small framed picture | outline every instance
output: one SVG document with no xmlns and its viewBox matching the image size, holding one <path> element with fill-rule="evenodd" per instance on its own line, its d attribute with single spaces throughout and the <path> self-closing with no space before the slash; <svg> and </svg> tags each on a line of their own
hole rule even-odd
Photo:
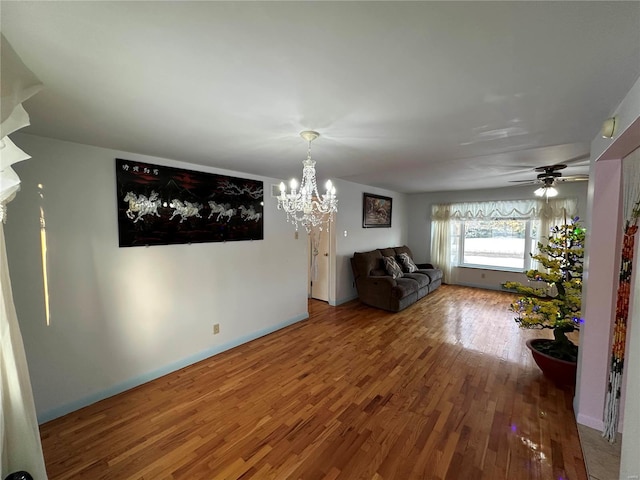
<svg viewBox="0 0 640 480">
<path fill-rule="evenodd" d="M 391 228 L 392 206 L 392 198 L 368 193 L 363 193 L 363 228 Z"/>
</svg>

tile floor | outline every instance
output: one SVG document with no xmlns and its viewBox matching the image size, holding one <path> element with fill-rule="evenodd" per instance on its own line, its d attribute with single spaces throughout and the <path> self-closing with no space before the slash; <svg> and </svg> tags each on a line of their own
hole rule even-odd
<svg viewBox="0 0 640 480">
<path fill-rule="evenodd" d="M 601 436 L 601 432 L 583 425 L 578 425 L 579 435 L 589 480 L 618 480 L 619 476 L 620 453 L 622 436 L 619 432 L 615 444 L 611 444 Z"/>
</svg>

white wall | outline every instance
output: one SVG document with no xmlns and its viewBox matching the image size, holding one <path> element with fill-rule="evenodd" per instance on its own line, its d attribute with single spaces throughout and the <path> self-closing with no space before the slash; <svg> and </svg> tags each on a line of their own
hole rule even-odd
<svg viewBox="0 0 640 480">
<path fill-rule="evenodd" d="M 621 160 L 611 160 L 592 163 L 590 174 L 594 186 L 590 203 L 589 218 L 594 228 L 587 230 L 585 256 L 585 273 L 584 277 L 582 311 L 584 323 L 580 333 L 580 343 L 576 389 L 574 408 L 578 422 L 595 429 L 603 430 L 603 413 L 610 360 L 610 351 L 612 328 L 616 305 L 616 298 L 620 264 L 619 255 L 622 236 L 621 219 Z M 586 396 L 582 392 L 589 392 Z"/>
<path fill-rule="evenodd" d="M 305 235 L 295 241 L 292 228 L 267 191 L 276 180 L 156 158 L 25 135 L 15 135 L 14 141 L 33 157 L 14 168 L 22 179 L 22 190 L 9 206 L 5 230 L 14 298 L 25 345 L 39 420 L 43 422 L 307 317 L 307 245 Z M 264 241 L 255 241 L 119 248 L 116 211 L 115 157 L 260 180 L 265 184 Z M 47 233 L 51 326 L 45 324 L 40 243 L 39 208 L 43 203 Z M 212 324 L 220 323 L 220 335 L 212 336 Z M 44 185 L 44 201 L 38 197 L 37 184 Z"/>
<path fill-rule="evenodd" d="M 336 271 L 335 300 L 332 304 L 340 304 L 353 299 L 357 297 L 350 260 L 355 252 L 369 251 L 375 249 L 403 245 L 407 243 L 408 233 L 407 195 L 391 191 L 336 179 L 335 183 L 338 194 L 339 203 L 335 226 L 336 232 L 335 243 L 336 260 L 335 267 Z M 391 228 L 362 228 L 362 216 L 363 192 L 392 197 L 392 223 Z"/>
<path fill-rule="evenodd" d="M 510 200 L 533 198 L 533 191 L 535 187 L 529 185 L 491 189 L 437 192 L 408 195 L 409 221 L 409 230 L 408 245 L 412 250 L 418 262 L 430 262 L 431 222 L 431 210 L 433 204 L 475 201 Z M 457 283 L 470 286 L 493 289 L 501 289 L 501 284 L 507 281 L 522 281 L 527 278 L 520 273 L 497 271 L 469 268 L 456 268 Z M 562 183 L 559 187 L 560 197 L 577 197 L 579 215 L 586 226 L 587 194 L 587 182 Z"/>
<path fill-rule="evenodd" d="M 613 138 L 604 138 L 598 133 L 591 142 L 591 159 L 601 159 L 604 155 L 608 158 L 622 158 L 635 149 L 633 145 L 629 145 L 626 141 L 618 142 L 622 137 L 638 139 L 638 130 L 631 132 L 631 129 L 638 129 L 638 124 L 637 122 L 640 117 L 640 76 L 620 103 L 610 115 L 616 117 L 616 126 Z"/>
</svg>

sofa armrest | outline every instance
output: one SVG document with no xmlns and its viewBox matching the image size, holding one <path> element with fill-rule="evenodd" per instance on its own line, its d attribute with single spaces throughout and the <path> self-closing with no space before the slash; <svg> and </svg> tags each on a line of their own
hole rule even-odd
<svg viewBox="0 0 640 480">
<path fill-rule="evenodd" d="M 423 263 L 421 264 L 416 264 L 419 269 L 433 269 L 435 268 L 433 264 L 429 263 Z"/>
<path fill-rule="evenodd" d="M 356 285 L 359 298 L 363 303 L 381 308 L 389 309 L 393 308 L 392 304 L 394 296 L 394 293 L 397 289 L 397 281 L 390 276 L 373 276 L 372 275 L 359 277 L 356 281 Z"/>
</svg>

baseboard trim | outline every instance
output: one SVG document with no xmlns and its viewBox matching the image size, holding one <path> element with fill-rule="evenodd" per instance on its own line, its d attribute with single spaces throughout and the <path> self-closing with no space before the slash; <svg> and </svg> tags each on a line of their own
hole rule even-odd
<svg viewBox="0 0 640 480">
<path fill-rule="evenodd" d="M 464 282 L 460 282 L 455 284 L 456 285 L 464 286 L 474 288 L 475 288 L 498 291 L 509 291 L 504 289 L 501 285 L 481 284 L 468 283 Z"/>
<path fill-rule="evenodd" d="M 355 295 L 354 295 L 330 302 L 329 301 L 330 305 L 334 306 L 338 306 L 349 302 L 354 300 L 358 298 L 357 294 Z"/>
<path fill-rule="evenodd" d="M 309 318 L 308 312 L 307 312 L 273 326 L 240 337 L 222 345 L 218 345 L 171 363 L 160 368 L 135 377 L 98 392 L 93 393 L 78 400 L 48 410 L 37 415 L 38 423 L 42 424 L 97 402 L 113 396 L 183 368 L 230 349 L 267 335 L 281 329 Z"/>
<path fill-rule="evenodd" d="M 576 417 L 577 423 L 600 431 L 604 431 L 604 422 L 602 419 L 590 417 L 583 414 L 578 413 Z"/>
</svg>

